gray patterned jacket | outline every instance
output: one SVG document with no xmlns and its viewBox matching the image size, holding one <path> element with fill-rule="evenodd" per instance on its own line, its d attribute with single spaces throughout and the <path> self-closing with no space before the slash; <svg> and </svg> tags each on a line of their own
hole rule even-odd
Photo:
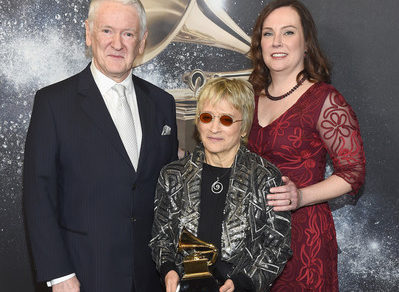
<svg viewBox="0 0 399 292">
<path fill-rule="evenodd" d="M 225 205 L 222 230 L 220 258 L 224 261 L 234 265 L 230 275 L 242 273 L 251 278 L 256 291 L 268 291 L 272 282 L 282 271 L 292 253 L 290 247 L 291 231 L 290 212 L 274 212 L 272 207 L 268 205 L 265 196 L 271 187 L 282 184 L 281 174 L 277 168 L 265 159 L 249 151 L 245 146 L 241 145 L 233 163 Z M 179 237 L 184 226 L 192 234 L 197 235 L 199 216 L 201 175 L 203 167 L 204 155 L 204 146 L 200 143 L 191 155 L 165 166 L 161 172 L 156 190 L 155 207 L 155 215 L 152 233 L 153 237 L 150 243 L 153 258 L 156 263 L 158 270 L 165 262 L 175 262 L 178 268 L 178 272 L 181 276 L 183 272 L 182 262 L 184 256 L 177 252 Z"/>
</svg>

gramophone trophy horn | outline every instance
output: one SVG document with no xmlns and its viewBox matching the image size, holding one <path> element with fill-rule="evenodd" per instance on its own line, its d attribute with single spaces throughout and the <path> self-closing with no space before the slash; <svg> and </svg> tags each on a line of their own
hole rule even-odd
<svg viewBox="0 0 399 292">
<path fill-rule="evenodd" d="M 141 0 L 147 13 L 148 38 L 144 54 L 138 56 L 134 65 L 137 66 L 146 62 L 152 59 L 165 49 L 172 42 L 183 42 L 208 45 L 222 48 L 246 54 L 249 50 L 250 38 L 230 17 L 223 9 L 215 5 L 214 0 Z"/>
<path fill-rule="evenodd" d="M 183 262 L 185 274 L 184 273 L 183 279 L 192 278 L 196 278 L 209 277 L 213 275 L 209 271 L 208 267 L 215 263 L 217 259 L 218 251 L 216 247 L 212 244 L 206 242 L 196 237 L 184 228 L 180 237 L 178 247 L 179 252 L 184 250 L 190 253 L 185 257 Z"/>
<path fill-rule="evenodd" d="M 219 77 L 232 78 L 236 78 L 248 80 L 248 78 L 252 71 L 251 69 L 236 71 L 213 72 L 204 71 L 200 69 L 195 69 L 191 71 L 184 73 L 182 77 L 184 84 L 185 82 L 193 92 L 196 97 L 198 91 L 204 86 L 208 79 Z"/>
</svg>

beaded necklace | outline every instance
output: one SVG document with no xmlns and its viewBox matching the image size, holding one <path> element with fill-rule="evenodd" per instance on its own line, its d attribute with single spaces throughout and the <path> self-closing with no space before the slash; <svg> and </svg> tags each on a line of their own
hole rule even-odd
<svg viewBox="0 0 399 292">
<path fill-rule="evenodd" d="M 275 97 L 269 94 L 268 89 L 268 87 L 265 88 L 265 93 L 267 97 L 271 100 L 276 101 L 283 99 L 293 93 L 299 86 L 303 84 L 303 82 L 307 79 L 307 75 L 305 74 L 299 81 L 291 90 L 284 94 L 279 96 Z"/>
</svg>

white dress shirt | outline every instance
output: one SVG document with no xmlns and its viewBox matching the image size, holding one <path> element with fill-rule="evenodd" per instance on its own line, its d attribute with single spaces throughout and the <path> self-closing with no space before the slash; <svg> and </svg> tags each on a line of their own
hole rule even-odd
<svg viewBox="0 0 399 292">
<path fill-rule="evenodd" d="M 101 73 L 95 66 L 93 61 L 90 68 L 96 84 L 99 89 L 102 96 L 109 112 L 113 120 L 118 113 L 116 109 L 117 100 L 118 96 L 115 91 L 111 90 L 116 83 L 116 82 Z M 137 138 L 138 153 L 140 154 L 140 151 L 142 139 L 142 131 L 137 101 L 136 95 L 132 78 L 131 73 L 127 78 L 120 83 L 126 87 L 126 97 L 133 116 Z"/>
</svg>

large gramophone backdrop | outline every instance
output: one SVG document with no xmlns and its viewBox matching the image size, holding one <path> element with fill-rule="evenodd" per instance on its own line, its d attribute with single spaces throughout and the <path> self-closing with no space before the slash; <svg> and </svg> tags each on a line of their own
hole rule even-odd
<svg viewBox="0 0 399 292">
<path fill-rule="evenodd" d="M 331 203 L 336 224 L 339 248 L 339 270 L 341 291 L 396 291 L 399 284 L 399 223 L 397 177 L 399 134 L 399 103 L 396 97 L 399 91 L 397 49 L 399 42 L 397 35 L 399 3 L 395 0 L 369 0 L 357 1 L 335 0 L 303 0 L 313 13 L 323 48 L 334 64 L 333 83 L 353 106 L 358 116 L 364 140 L 367 159 L 367 179 L 363 192 L 355 198 L 346 197 Z M 33 282 L 33 270 L 25 234 L 21 201 L 22 191 L 21 181 L 25 135 L 29 122 L 34 93 L 39 88 L 65 78 L 83 69 L 88 61 L 84 54 L 84 23 L 87 13 L 89 0 L 0 0 L 0 61 L 0 190 L 0 291 L 48 291 L 48 289 Z M 191 136 L 193 97 L 209 76 L 220 75 L 246 78 L 250 64 L 245 55 L 248 48 L 251 29 L 260 10 L 268 1 L 250 0 L 142 0 L 148 12 L 150 36 L 145 56 L 138 63 L 134 73 L 170 91 L 175 97 L 178 107 L 178 123 L 181 146 L 187 148 L 193 147 Z"/>
</svg>

